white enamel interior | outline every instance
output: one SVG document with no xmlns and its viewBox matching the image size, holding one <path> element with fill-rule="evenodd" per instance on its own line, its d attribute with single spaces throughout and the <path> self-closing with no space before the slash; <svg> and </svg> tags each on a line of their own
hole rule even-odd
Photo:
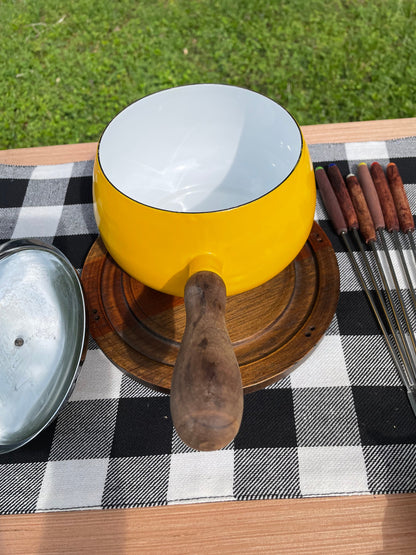
<svg viewBox="0 0 416 555">
<path fill-rule="evenodd" d="M 99 159 L 101 167 L 108 180 L 123 194 L 138 202 L 160 209 L 182 212 L 206 212 L 228 209 L 254 200 L 269 192 L 285 180 L 295 167 L 300 156 L 302 139 L 297 124 L 287 111 L 271 100 L 257 93 L 233 86 L 204 84 L 173 88 L 146 97 L 130 105 L 114 118 L 103 133 L 99 146 Z"/>
</svg>

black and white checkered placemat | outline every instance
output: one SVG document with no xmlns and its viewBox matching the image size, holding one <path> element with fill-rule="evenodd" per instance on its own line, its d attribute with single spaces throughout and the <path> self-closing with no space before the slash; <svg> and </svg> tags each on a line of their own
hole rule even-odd
<svg viewBox="0 0 416 555">
<path fill-rule="evenodd" d="M 416 491 L 416 422 L 365 297 L 353 273 L 342 244 L 334 233 L 318 198 L 316 218 L 333 242 L 341 271 L 341 293 L 337 312 L 323 340 L 302 365 L 288 377 L 267 389 L 247 395 L 241 429 L 231 446 L 216 452 L 195 452 L 183 445 L 172 427 L 168 396 L 156 393 L 135 382 L 115 368 L 91 340 L 87 357 L 72 397 L 54 423 L 30 443 L 19 450 L 0 456 L 0 513 L 19 513 L 75 509 L 131 507 L 207 501 L 240 500 Z M 0 242 L 13 238 L 36 237 L 59 247 L 79 270 L 97 234 L 91 203 L 92 161 L 59 165 L 31 167 L 0 166 Z M 355 170 L 359 161 L 397 162 L 413 209 L 416 214 L 416 140 L 412 138 L 385 142 L 315 145 L 310 148 L 315 166 L 336 162 L 344 175 Z"/>
</svg>

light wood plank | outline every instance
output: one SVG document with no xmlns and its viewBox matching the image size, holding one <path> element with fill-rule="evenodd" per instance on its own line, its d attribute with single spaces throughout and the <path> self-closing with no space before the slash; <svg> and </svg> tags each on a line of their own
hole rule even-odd
<svg viewBox="0 0 416 555">
<path fill-rule="evenodd" d="M 97 143 L 81 143 L 72 145 L 61 145 L 40 147 L 16 149 L 4 150 L 0 150 L 0 163 L 14 165 L 47 165 L 89 160 L 94 158 L 97 146 Z"/>
<path fill-rule="evenodd" d="M 331 124 L 306 126 L 302 127 L 305 139 L 309 144 L 350 142 L 376 141 L 415 136 L 416 136 L 416 118 L 404 118 L 379 121 L 351 122 Z"/>
<path fill-rule="evenodd" d="M 299 500 L 278 500 L 217 503 L 120 510 L 55 513 L 46 513 L 34 515 L 6 516 L 0 519 L 0 552 L 7 554 L 54 553 L 168 553 L 172 554 L 195 553 L 214 554 L 221 553 L 282 552 L 290 554 L 359 553 L 414 553 L 416 543 L 416 496 L 412 495 L 380 496 L 364 496 L 315 498 Z"/>
</svg>

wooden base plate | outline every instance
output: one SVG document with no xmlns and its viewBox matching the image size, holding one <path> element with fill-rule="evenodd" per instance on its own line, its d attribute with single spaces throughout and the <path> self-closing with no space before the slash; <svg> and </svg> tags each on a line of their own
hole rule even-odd
<svg viewBox="0 0 416 555">
<path fill-rule="evenodd" d="M 241 370 L 244 391 L 248 392 L 263 388 L 287 375 L 314 347 L 325 332 L 334 315 L 339 295 L 339 270 L 331 242 L 315 221 L 308 241 L 294 261 L 282 272 L 266 283 L 254 289 L 227 299 L 226 318 L 227 326 Z M 185 309 L 183 299 L 155 291 L 133 279 L 116 264 L 106 250 L 99 237 L 91 248 L 84 265 L 82 279 L 86 296 L 90 333 L 107 357 L 119 368 L 145 385 L 163 392 L 169 392 L 173 368 L 185 326 Z"/>
</svg>

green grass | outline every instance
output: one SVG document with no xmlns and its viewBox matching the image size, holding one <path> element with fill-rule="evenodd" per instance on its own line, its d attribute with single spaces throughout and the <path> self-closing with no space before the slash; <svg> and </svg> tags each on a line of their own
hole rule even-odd
<svg viewBox="0 0 416 555">
<path fill-rule="evenodd" d="M 261 92 L 285 106 L 302 125 L 329 122 L 408 117 L 415 116 L 416 80 L 415 56 L 416 48 L 416 3 L 412 0 L 374 0 L 370 2 L 355 0 L 107 0 L 0 0 L 0 148 L 7 148 L 92 141 L 96 140 L 107 123 L 121 108 L 144 95 L 169 87 L 198 82 L 213 82 L 233 84 Z"/>
</svg>

